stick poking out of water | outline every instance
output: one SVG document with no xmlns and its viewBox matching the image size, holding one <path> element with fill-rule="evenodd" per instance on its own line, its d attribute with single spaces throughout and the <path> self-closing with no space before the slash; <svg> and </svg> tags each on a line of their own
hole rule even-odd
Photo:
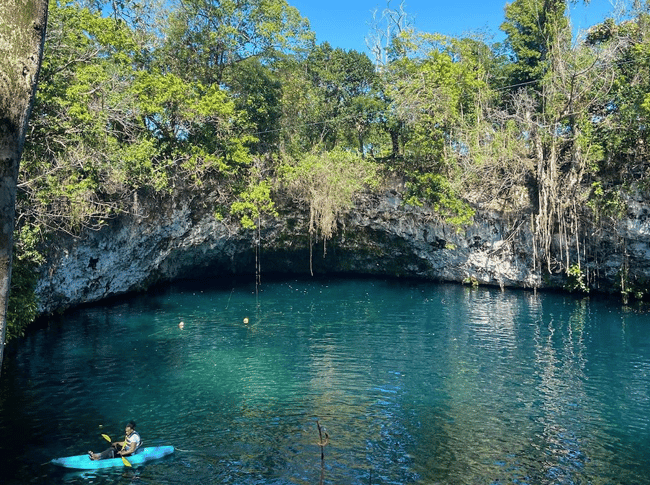
<svg viewBox="0 0 650 485">
<path fill-rule="evenodd" d="M 324 448 L 329 442 L 329 436 L 325 428 L 321 427 L 319 421 L 317 421 L 317 426 L 319 434 L 319 445 L 321 449 L 321 473 L 320 478 L 319 485 L 322 485 L 324 480 Z M 323 436 L 324 433 L 324 438 Z"/>
<path fill-rule="evenodd" d="M 319 440 L 319 445 L 321 449 L 321 460 L 323 463 L 324 459 L 324 448 L 329 442 L 329 436 L 325 428 L 321 427 L 319 421 L 317 421 L 317 425 L 319 434 L 320 442 Z M 324 433 L 324 437 L 323 439 L 323 435 Z"/>
</svg>

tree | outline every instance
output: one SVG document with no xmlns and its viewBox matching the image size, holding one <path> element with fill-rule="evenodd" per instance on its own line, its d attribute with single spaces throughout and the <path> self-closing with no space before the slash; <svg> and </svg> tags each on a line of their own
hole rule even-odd
<svg viewBox="0 0 650 485">
<path fill-rule="evenodd" d="M 313 40 L 313 34 L 309 29 L 308 21 L 300 16 L 298 10 L 290 5 L 284 0 L 176 0 L 177 7 L 171 17 L 167 31 L 167 57 L 173 64 L 174 72 L 189 79 L 207 84 L 228 84 L 227 70 L 239 62 L 255 57 L 269 59 L 282 52 L 310 47 Z"/>
<path fill-rule="evenodd" d="M 370 60 L 365 54 L 352 50 L 334 49 L 326 42 L 314 48 L 305 59 L 287 56 L 271 65 L 281 88 L 280 110 L 277 128 L 281 149 L 294 157 L 320 146 L 329 150 L 337 146 L 355 147 L 362 155 L 366 149 L 365 142 L 368 132 L 380 121 L 380 113 L 384 106 L 377 97 L 378 78 Z"/>
<path fill-rule="evenodd" d="M 605 153 L 600 168 L 601 173 L 608 175 L 613 183 L 617 185 L 635 180 L 647 179 L 650 152 L 650 11 L 640 11 L 634 19 L 618 23 L 610 19 L 590 29 L 586 39 L 588 44 L 600 52 L 608 50 L 617 54 L 612 62 L 615 66 L 616 74 L 611 93 L 595 114 L 601 122 L 596 125 L 597 134 L 603 141 Z"/>
<path fill-rule="evenodd" d="M 533 83 L 535 88 L 537 83 L 552 67 L 553 56 L 560 50 L 566 48 L 566 44 L 572 39 L 568 19 L 565 14 L 567 6 L 566 0 L 516 0 L 505 7 L 505 20 L 500 27 L 507 35 L 507 42 L 512 55 L 512 71 L 510 80 L 511 84 L 522 86 Z"/>
<path fill-rule="evenodd" d="M 141 194 L 161 198 L 173 190 L 204 189 L 211 182 L 234 176 L 240 167 L 250 161 L 246 148 L 252 137 L 242 134 L 245 116 L 238 111 L 228 94 L 217 86 L 206 87 L 200 83 L 187 81 L 158 65 L 149 67 L 145 61 L 148 57 L 139 41 L 147 33 L 137 31 L 124 21 L 84 8 L 73 2 L 62 3 L 52 2 L 49 13 L 49 27 L 40 84 L 23 159 L 18 199 L 22 219 L 47 231 L 62 231 L 77 233 L 86 228 L 98 229 L 109 218 L 123 211 L 128 212 Z"/>
<path fill-rule="evenodd" d="M 594 49 L 582 44 L 571 46 L 571 33 L 564 0 L 517 0 L 506 8 L 506 21 L 501 27 L 508 35 L 507 43 L 511 48 L 513 56 L 510 103 L 510 111 L 520 126 L 535 169 L 532 201 L 536 203 L 535 226 L 536 257 L 548 273 L 580 270 L 580 260 L 585 257 L 585 248 L 581 247 L 594 231 L 585 231 L 580 219 L 582 208 L 589 196 L 589 187 L 584 183 L 594 176 L 595 161 L 602 157 L 602 140 L 596 136 L 594 127 L 604 120 L 602 106 L 611 106 L 609 95 L 615 75 L 612 52 L 617 48 L 611 44 Z"/>
<path fill-rule="evenodd" d="M 280 81 L 282 88 L 280 105 L 281 113 L 277 128 L 279 139 L 279 149 L 281 153 L 296 157 L 303 153 L 308 152 L 315 146 L 323 142 L 323 136 L 327 129 L 324 122 L 324 118 L 321 113 L 324 108 L 324 93 L 314 85 L 307 73 L 308 69 L 306 63 L 294 58 L 287 57 L 274 64 L 277 76 Z"/>
<path fill-rule="evenodd" d="M 259 141 L 256 145 L 256 152 L 261 153 L 270 151 L 277 147 L 279 136 L 277 128 L 281 117 L 281 107 L 280 102 L 282 86 L 271 66 L 266 66 L 256 58 L 251 58 L 234 66 L 229 88 L 237 109 L 247 114 L 247 121 L 250 125 L 250 129 L 254 132 Z"/>
<path fill-rule="evenodd" d="M 371 26 L 371 31 L 366 38 L 366 44 L 373 55 L 376 68 L 380 72 L 394 60 L 400 56 L 399 44 L 398 40 L 405 33 L 413 31 L 411 18 L 405 9 L 405 1 L 402 0 L 397 10 L 391 7 L 391 0 L 387 0 L 386 7 L 380 14 L 378 10 L 373 11 L 373 20 Z"/>
<path fill-rule="evenodd" d="M 378 120 L 381 105 L 377 97 L 377 85 L 379 80 L 372 63 L 366 55 L 353 50 L 346 51 L 340 48 L 333 49 L 328 43 L 323 43 L 311 52 L 306 62 L 306 72 L 315 88 L 321 92 L 322 106 L 320 113 L 324 121 L 320 127 L 323 132 L 322 140 L 331 148 L 342 142 L 351 141 L 352 146 L 357 145 L 360 154 L 365 154 L 364 137 L 370 125 Z"/>
<path fill-rule="evenodd" d="M 400 155 L 400 142 L 403 138 L 405 127 L 403 122 L 392 110 L 388 109 L 392 100 L 386 91 L 390 89 L 391 81 L 391 75 L 389 67 L 394 62 L 404 58 L 405 54 L 401 41 L 404 36 L 414 32 L 412 17 L 405 11 L 405 0 L 401 1 L 398 9 L 391 8 L 391 0 L 387 0 L 385 9 L 380 12 L 376 9 L 373 13 L 373 20 L 371 24 L 371 31 L 366 38 L 366 43 L 374 58 L 374 63 L 382 86 L 380 98 L 384 105 L 381 122 L 381 126 L 390 138 L 391 146 L 391 157 L 396 160 Z"/>
<path fill-rule="evenodd" d="M 408 127 L 408 140 L 404 149 L 411 160 L 412 169 L 432 170 L 451 177 L 457 168 L 457 162 L 468 152 L 470 140 L 465 139 L 465 132 L 481 124 L 485 117 L 482 112 L 490 95 L 486 72 L 489 49 L 485 44 L 471 39 L 456 39 L 436 34 L 422 34 L 403 37 L 402 42 L 410 54 L 394 62 L 387 68 L 390 80 L 389 96 L 392 100 L 392 108 L 397 117 Z"/>
<path fill-rule="evenodd" d="M 16 187 L 20 161 L 24 145 L 28 121 L 36 89 L 41 61 L 47 23 L 48 4 L 46 0 L 9 0 L 0 5 L 0 65 L 4 67 L 0 74 L 0 373 L 2 363 L 6 334 L 8 297 L 11 279 L 13 239 L 15 212 Z"/>
</svg>

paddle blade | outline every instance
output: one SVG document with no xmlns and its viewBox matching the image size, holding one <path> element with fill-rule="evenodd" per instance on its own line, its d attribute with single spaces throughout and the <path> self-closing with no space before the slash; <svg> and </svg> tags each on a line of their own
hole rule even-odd
<svg viewBox="0 0 650 485">
<path fill-rule="evenodd" d="M 124 457 L 122 457 L 123 464 L 128 467 L 132 467 L 132 464 Z"/>
<path fill-rule="evenodd" d="M 110 443 L 111 442 L 111 438 L 107 435 L 105 434 L 100 435 L 107 441 Z"/>
</svg>

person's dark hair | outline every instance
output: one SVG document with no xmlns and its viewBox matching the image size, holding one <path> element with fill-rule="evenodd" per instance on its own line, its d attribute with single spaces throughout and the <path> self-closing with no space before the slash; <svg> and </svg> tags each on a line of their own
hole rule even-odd
<svg viewBox="0 0 650 485">
<path fill-rule="evenodd" d="M 133 421 L 129 421 L 127 424 L 127 426 L 134 430 L 135 430 L 136 426 L 136 423 Z"/>
</svg>

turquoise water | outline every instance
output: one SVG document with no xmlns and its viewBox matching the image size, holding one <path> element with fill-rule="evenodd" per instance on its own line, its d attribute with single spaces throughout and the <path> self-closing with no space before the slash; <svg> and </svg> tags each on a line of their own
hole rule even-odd
<svg viewBox="0 0 650 485">
<path fill-rule="evenodd" d="M 0 384 L 0 481 L 4 484 L 107 483 L 180 484 L 650 484 L 650 316 L 601 299 L 578 300 L 570 296 L 375 279 L 369 280 L 321 280 L 266 282 L 258 290 L 252 284 L 178 285 L 152 293 L 75 311 L 49 321 L 8 350 Z M 146 445 L 172 444 L 179 449 L 172 457 L 131 470 L 104 471 L 94 474 L 70 473 L 47 464 L 50 459 L 104 448 L 101 432 L 119 439 L 127 419 L 135 419 Z M 317 421 L 326 429 L 330 439 L 321 462 Z"/>
</svg>

